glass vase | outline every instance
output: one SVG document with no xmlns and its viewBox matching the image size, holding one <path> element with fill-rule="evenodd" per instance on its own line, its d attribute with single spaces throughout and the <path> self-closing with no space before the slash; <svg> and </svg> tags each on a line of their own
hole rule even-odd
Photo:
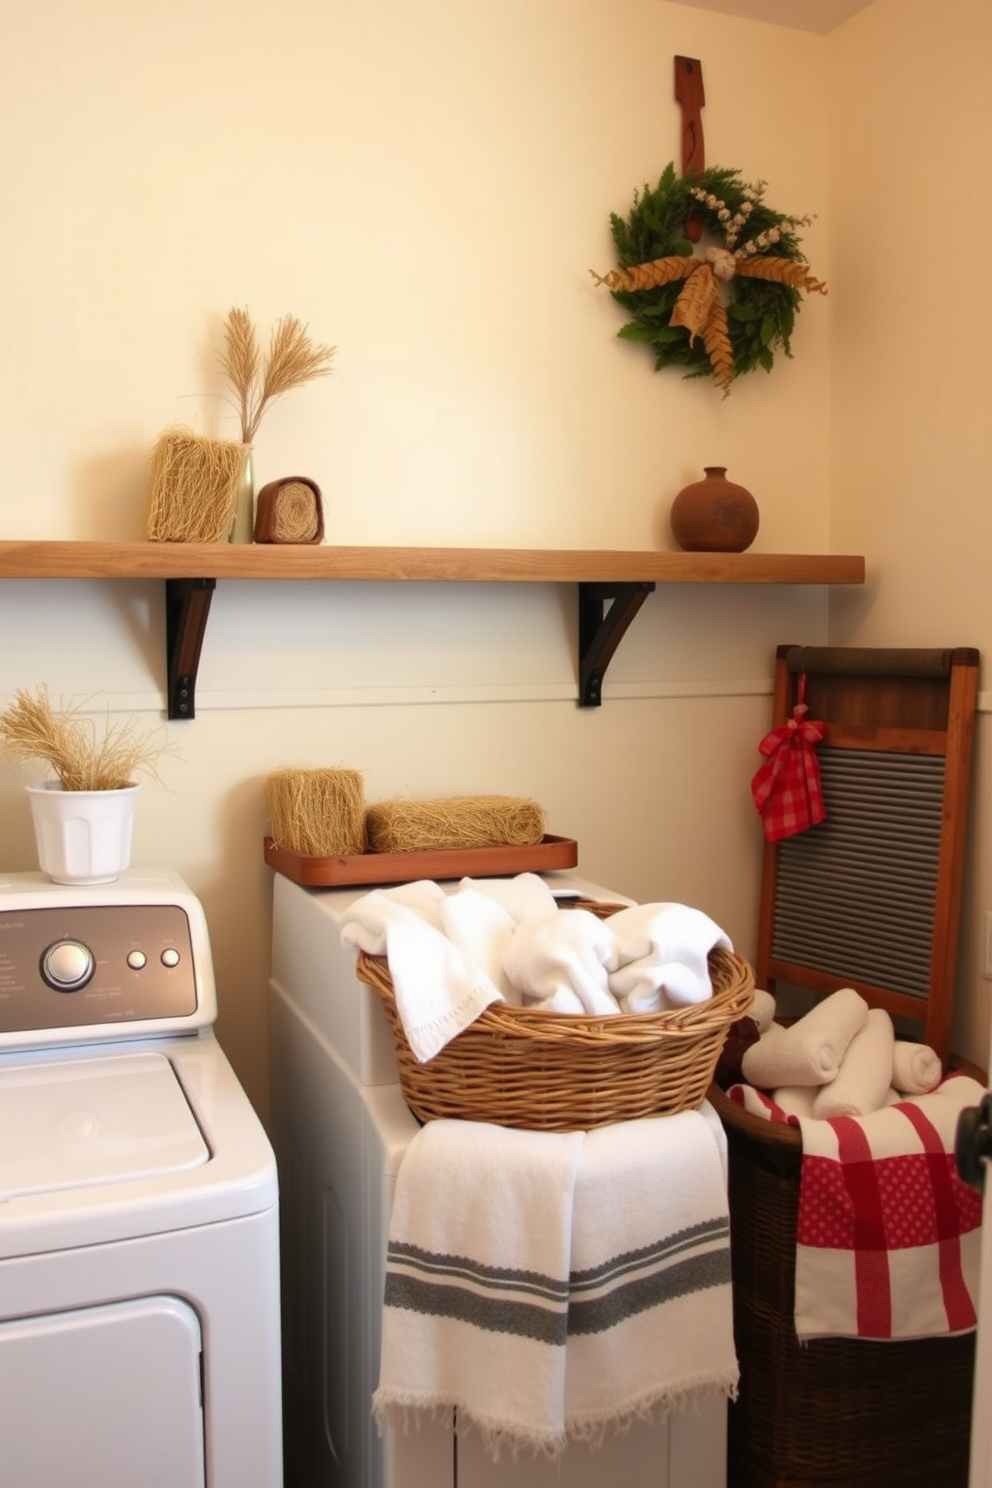
<svg viewBox="0 0 992 1488">
<path fill-rule="evenodd" d="M 253 450 L 248 446 L 236 497 L 234 516 L 228 536 L 228 541 L 234 543 L 252 543 L 254 537 L 255 499 L 253 465 Z"/>
</svg>

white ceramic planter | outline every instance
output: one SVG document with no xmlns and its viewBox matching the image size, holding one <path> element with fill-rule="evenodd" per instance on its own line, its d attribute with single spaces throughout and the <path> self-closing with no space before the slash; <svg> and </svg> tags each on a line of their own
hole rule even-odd
<svg viewBox="0 0 992 1488">
<path fill-rule="evenodd" d="M 139 787 L 135 785 L 108 791 L 66 791 L 58 781 L 27 787 L 30 802 L 40 869 L 55 882 L 67 884 L 94 884 L 112 882 L 129 866 L 130 860 L 135 797 Z"/>
</svg>

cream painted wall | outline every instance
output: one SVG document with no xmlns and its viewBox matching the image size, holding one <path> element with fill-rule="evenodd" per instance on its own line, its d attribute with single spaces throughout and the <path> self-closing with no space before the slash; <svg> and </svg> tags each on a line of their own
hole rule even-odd
<svg viewBox="0 0 992 1488">
<path fill-rule="evenodd" d="M 220 321 L 231 304 L 246 304 L 264 332 L 286 310 L 308 319 L 316 338 L 339 345 L 336 377 L 290 397 L 267 418 L 257 444 L 258 481 L 301 468 L 324 486 L 330 541 L 655 546 L 664 540 L 663 504 L 707 462 L 718 460 L 759 491 L 765 520 L 757 546 L 778 551 L 825 548 L 828 438 L 825 418 L 827 305 L 818 300 L 799 325 L 796 359 L 776 373 L 774 400 L 763 375 L 743 383 L 726 404 L 700 384 L 652 376 L 648 354 L 614 340 L 623 315 L 587 271 L 613 265 L 607 218 L 680 151 L 671 57 L 679 51 L 705 58 L 709 158 L 767 178 L 776 206 L 822 214 L 807 239 L 818 266 L 825 259 L 826 146 L 822 39 L 648 0 L 239 0 L 51 1 L 37 8 L 2 0 L 7 17 L 0 75 L 3 132 L 18 145 L 3 161 L 6 216 L 24 228 L 4 244 L 4 416 L 5 536 L 141 537 L 148 444 L 173 421 L 215 436 L 236 432 L 216 371 Z"/>
<path fill-rule="evenodd" d="M 982 256 L 992 233 L 992 9 L 986 0 L 951 0 L 937 8 L 923 0 L 878 0 L 828 39 L 831 108 L 830 249 L 832 288 L 832 452 L 831 547 L 868 554 L 870 580 L 867 588 L 831 598 L 831 634 L 835 644 L 971 646 L 992 655 L 992 614 L 988 601 L 987 558 L 992 549 L 992 375 L 992 298 Z M 989 673 L 983 663 L 977 742 L 973 826 L 955 1025 L 955 1048 L 986 1063 L 992 983 L 982 978 L 983 916 L 992 905 L 992 819 Z"/>
<path fill-rule="evenodd" d="M 834 300 L 811 302 L 796 327 L 795 358 L 740 382 L 725 403 L 708 384 L 653 373 L 645 354 L 614 339 L 622 315 L 587 273 L 613 263 L 607 218 L 680 152 L 671 58 L 684 53 L 704 60 L 707 159 L 765 178 L 780 209 L 818 215 L 805 240 L 814 267 L 830 279 L 828 38 L 651 0 L 246 0 L 0 2 L 0 193 L 5 219 L 0 280 L 0 537 L 140 538 L 150 445 L 175 421 L 214 436 L 236 432 L 216 371 L 220 324 L 230 305 L 247 305 L 263 332 L 289 311 L 338 348 L 336 375 L 288 398 L 267 416 L 255 448 L 258 480 L 303 471 L 323 487 L 329 542 L 657 548 L 671 546 L 666 514 L 673 495 L 707 463 L 723 463 L 759 497 L 758 551 L 827 550 L 832 436 L 828 350 Z M 652 595 L 612 664 L 602 710 L 575 708 L 575 594 L 568 587 L 221 584 L 213 603 L 194 723 L 162 725 L 176 751 L 140 799 L 134 862 L 178 868 L 206 903 L 222 1003 L 219 1032 L 257 1106 L 267 1110 L 266 989 L 271 881 L 261 857 L 264 775 L 278 766 L 342 764 L 365 771 L 367 799 L 482 791 L 530 794 L 547 806 L 550 830 L 579 838 L 581 872 L 641 899 L 680 898 L 703 906 L 751 952 L 761 834 L 747 788 L 766 721 L 774 644 L 825 640 L 828 602 L 823 591 L 673 588 Z M 160 584 L 8 581 L 0 587 L 0 700 L 44 680 L 56 695 L 95 695 L 93 706 L 162 718 L 165 644 Z M 0 872 L 35 867 L 21 771 L 0 765 Z"/>
</svg>

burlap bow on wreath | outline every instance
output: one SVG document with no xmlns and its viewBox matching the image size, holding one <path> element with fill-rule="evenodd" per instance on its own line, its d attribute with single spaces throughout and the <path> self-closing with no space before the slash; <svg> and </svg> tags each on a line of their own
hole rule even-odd
<svg viewBox="0 0 992 1488">
<path fill-rule="evenodd" d="M 650 343 L 654 352 L 656 371 L 671 365 L 685 365 L 687 377 L 709 373 L 726 398 L 733 378 L 761 366 L 770 372 L 776 348 L 791 356 L 790 339 L 802 292 L 826 294 L 826 285 L 810 272 L 799 243 L 798 230 L 813 219 L 789 217 L 769 207 L 764 200 L 764 182 L 745 183 L 737 170 L 714 167 L 694 176 L 678 177 L 670 163 L 655 188 L 638 193 L 627 219 L 611 213 L 611 228 L 621 267 L 602 275 L 590 271 L 596 284 L 605 286 L 634 318 L 617 333 L 623 339 Z M 685 233 L 685 219 L 692 212 L 711 236 L 723 240 L 695 255 Z"/>
</svg>

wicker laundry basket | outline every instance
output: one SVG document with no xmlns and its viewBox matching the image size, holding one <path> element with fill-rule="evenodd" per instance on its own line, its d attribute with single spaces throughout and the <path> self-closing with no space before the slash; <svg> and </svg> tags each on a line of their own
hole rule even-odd
<svg viewBox="0 0 992 1488">
<path fill-rule="evenodd" d="M 393 1034 L 402 1092 L 410 1109 L 422 1122 L 443 1118 L 466 1119 L 540 1131 L 578 1130 L 698 1107 L 706 1097 L 730 1025 L 745 1013 L 753 1000 L 753 974 L 747 961 L 718 947 L 708 958 L 714 996 L 704 1003 L 661 1013 L 611 1016 L 567 1015 L 503 1004 L 493 1004 L 428 1062 L 420 1065 L 409 1048 L 397 1010 L 390 971 L 384 959 L 359 953 L 356 974 L 379 993 Z M 603 917 L 625 906 L 578 902 L 571 907 L 585 907 Z"/>
<path fill-rule="evenodd" d="M 796 1231 L 802 1146 L 800 1131 L 751 1115 L 715 1088 L 708 1095 L 723 1121 L 728 1140 L 735 1343 L 741 1367 L 740 1394 L 729 1410 L 728 1488 L 967 1488 L 975 1334 L 893 1342 L 832 1338 L 799 1344 L 793 1325 Z"/>
</svg>

